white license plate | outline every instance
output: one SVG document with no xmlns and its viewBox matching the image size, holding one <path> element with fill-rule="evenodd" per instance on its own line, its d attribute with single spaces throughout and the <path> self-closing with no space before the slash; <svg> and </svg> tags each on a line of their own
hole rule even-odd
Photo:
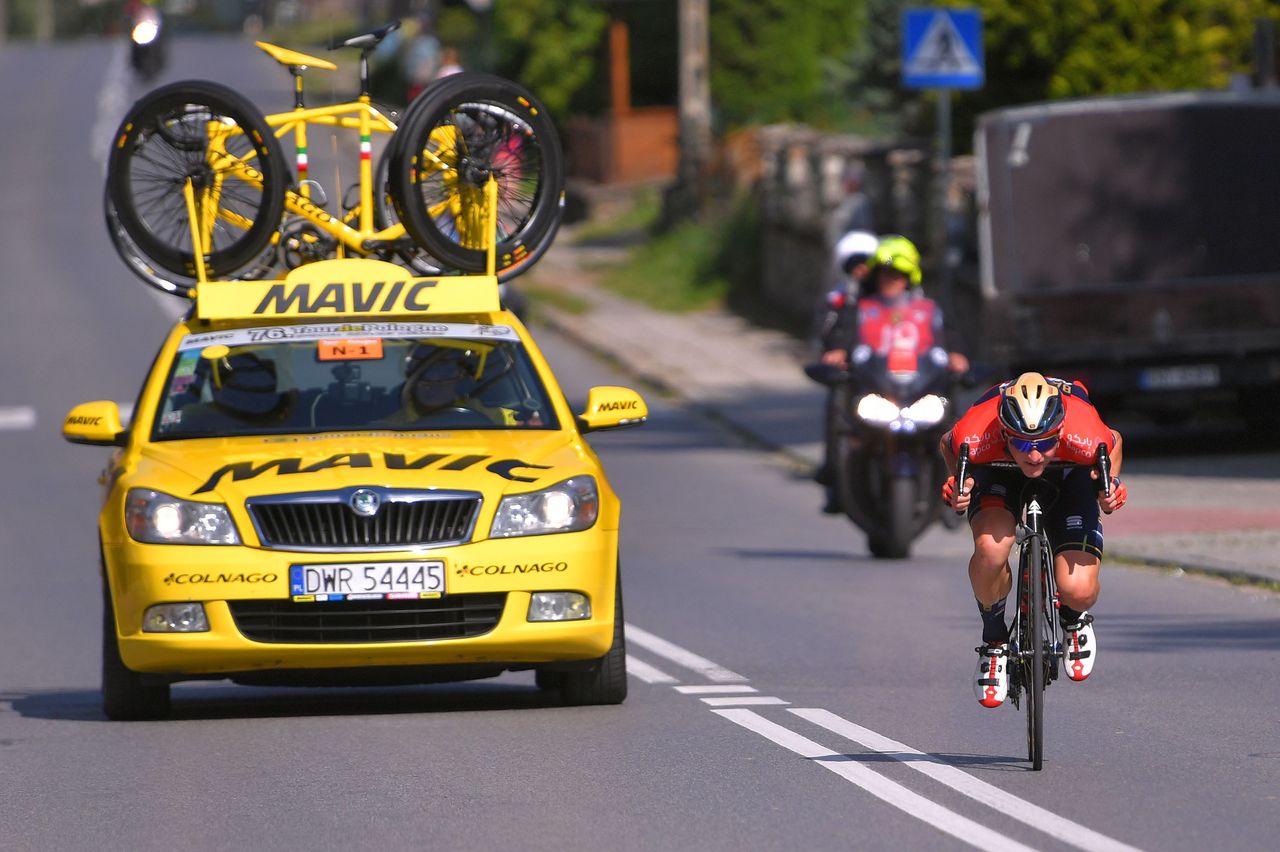
<svg viewBox="0 0 1280 852">
<path fill-rule="evenodd" d="M 442 596 L 445 590 L 445 563 L 442 559 L 431 561 L 290 565 L 290 597 L 296 601 L 320 601 L 435 598 Z"/>
<path fill-rule="evenodd" d="M 1217 387 L 1221 382 L 1219 369 L 1216 364 L 1177 366 L 1145 369 L 1141 372 L 1139 383 L 1144 390 L 1167 390 Z"/>
</svg>

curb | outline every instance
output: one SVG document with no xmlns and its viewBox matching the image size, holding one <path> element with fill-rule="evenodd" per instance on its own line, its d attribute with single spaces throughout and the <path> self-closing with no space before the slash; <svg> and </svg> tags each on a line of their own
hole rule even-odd
<svg viewBox="0 0 1280 852">
<path fill-rule="evenodd" d="M 771 455 L 794 475 L 808 476 L 813 469 L 813 462 L 798 453 L 771 441 L 739 422 L 725 415 L 713 406 L 690 400 L 678 389 L 664 379 L 620 358 L 606 346 L 579 332 L 560 310 L 544 303 L 537 307 L 536 321 L 558 334 L 588 354 L 625 374 L 643 388 L 661 396 L 732 436 L 742 445 Z M 1237 569 L 1227 569 L 1129 554 L 1121 549 L 1107 553 L 1110 560 L 1169 572 L 1180 572 L 1224 581 L 1236 586 L 1246 586 L 1280 594 L 1280 580 L 1271 577 Z"/>
</svg>

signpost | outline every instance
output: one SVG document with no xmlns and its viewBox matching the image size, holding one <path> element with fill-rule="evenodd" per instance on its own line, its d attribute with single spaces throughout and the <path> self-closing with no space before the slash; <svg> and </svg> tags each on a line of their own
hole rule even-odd
<svg viewBox="0 0 1280 852">
<path fill-rule="evenodd" d="M 984 84 L 984 67 L 981 14 L 975 9 L 941 8 L 905 9 L 902 18 L 902 82 L 907 88 L 937 89 L 939 206 L 941 257 L 941 291 L 945 307 L 950 308 L 951 295 L 950 266 L 946 228 L 947 193 L 950 180 L 951 132 L 950 89 L 978 89 Z"/>
</svg>

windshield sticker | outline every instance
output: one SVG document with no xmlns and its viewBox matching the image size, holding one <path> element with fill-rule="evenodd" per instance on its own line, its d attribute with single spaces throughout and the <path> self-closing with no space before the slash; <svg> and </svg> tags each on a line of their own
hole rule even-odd
<svg viewBox="0 0 1280 852">
<path fill-rule="evenodd" d="M 463 323 L 379 322 L 336 322 L 323 324 L 290 325 L 236 329 L 187 335 L 179 346 L 183 350 L 202 348 L 215 343 L 234 346 L 258 343 L 283 342 L 306 342 L 353 337 L 392 339 L 443 337 L 466 339 L 520 341 L 519 335 L 510 326 Z"/>
<path fill-rule="evenodd" d="M 359 338 L 331 339 L 322 339 L 317 342 L 317 356 L 320 361 L 379 360 L 383 358 L 383 352 L 382 339 L 377 337 L 361 337 Z"/>
</svg>

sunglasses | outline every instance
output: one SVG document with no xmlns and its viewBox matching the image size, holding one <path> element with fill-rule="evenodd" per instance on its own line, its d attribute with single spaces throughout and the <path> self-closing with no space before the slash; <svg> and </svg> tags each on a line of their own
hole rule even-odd
<svg viewBox="0 0 1280 852">
<path fill-rule="evenodd" d="M 1037 440 L 1029 440 L 1012 437 L 1007 437 L 1008 445 L 1024 454 L 1028 454 L 1035 450 L 1044 453 L 1050 450 L 1058 444 L 1059 438 L 1057 435 Z"/>
</svg>

